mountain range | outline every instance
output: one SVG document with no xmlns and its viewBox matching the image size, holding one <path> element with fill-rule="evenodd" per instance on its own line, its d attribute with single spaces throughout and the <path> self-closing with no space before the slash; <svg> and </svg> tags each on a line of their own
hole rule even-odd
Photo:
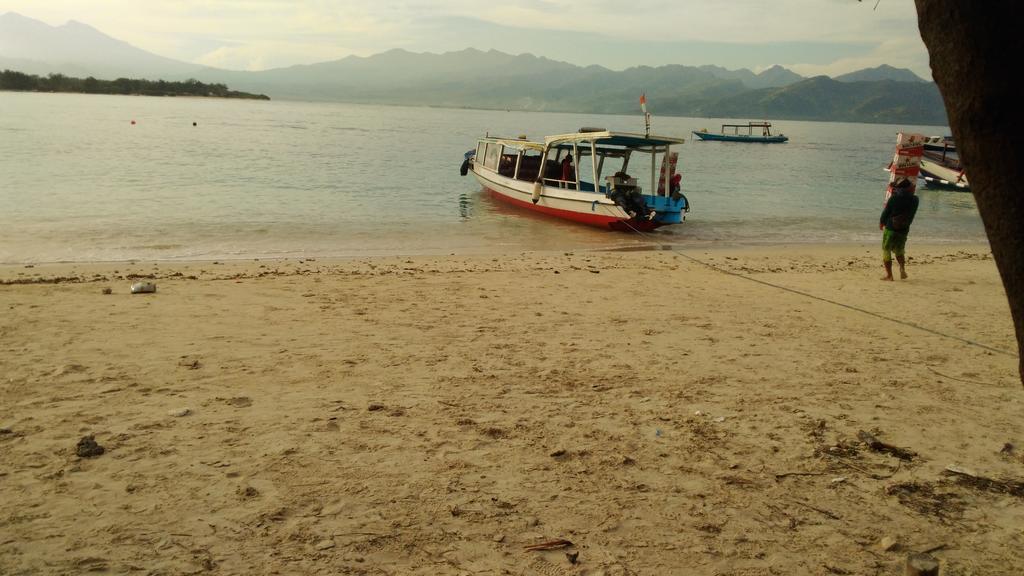
<svg viewBox="0 0 1024 576">
<path fill-rule="evenodd" d="M 88 25 L 73 21 L 57 27 L 13 13 L 0 15 L 0 68 L 42 75 L 53 73 L 109 79 L 121 77 L 225 83 L 235 90 L 265 93 L 273 98 L 364 103 L 599 113 L 635 113 L 639 92 L 646 92 L 651 111 L 658 114 L 710 117 L 794 119 L 946 125 L 946 114 L 937 88 L 908 70 L 882 66 L 831 78 L 823 76 L 805 78 L 779 65 L 757 73 L 746 69 L 730 70 L 716 66 L 639 66 L 617 71 L 594 65 L 584 67 L 528 54 L 512 55 L 497 51 L 466 50 L 441 54 L 417 53 L 397 49 L 367 57 L 350 56 L 339 60 L 260 71 L 238 71 L 217 69 L 158 56 L 106 35 Z"/>
</svg>

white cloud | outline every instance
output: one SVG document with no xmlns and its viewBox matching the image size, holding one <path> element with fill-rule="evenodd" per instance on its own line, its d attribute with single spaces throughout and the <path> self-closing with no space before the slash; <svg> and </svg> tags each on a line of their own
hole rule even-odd
<svg viewBox="0 0 1024 576">
<path fill-rule="evenodd" d="M 848 0 L 734 0 L 712 3 L 705 0 L 656 0 L 631 4 L 616 0 L 560 0 L 481 3 L 475 0 L 452 0 L 443 3 L 447 12 L 456 15 L 477 18 L 497 24 L 556 30 L 586 31 L 617 37 L 672 40 L 691 40 L 751 43 L 794 41 L 821 41 L 850 42 L 881 41 L 893 27 L 906 26 L 906 32 L 917 34 L 916 13 L 912 0 L 888 0 L 873 11 L 869 4 Z M 414 3 L 419 10 L 435 3 Z"/>
<path fill-rule="evenodd" d="M 241 70 L 259 70 L 264 69 L 264 47 L 250 44 L 238 47 L 220 47 L 195 59 L 196 63 L 218 68 Z"/>
<path fill-rule="evenodd" d="M 221 46 L 200 55 L 192 60 L 196 63 L 223 69 L 255 71 L 289 66 L 300 63 L 322 62 L 338 58 L 338 48 L 332 45 L 298 44 L 275 42 L 252 42 L 244 44 L 231 46 Z"/>
</svg>

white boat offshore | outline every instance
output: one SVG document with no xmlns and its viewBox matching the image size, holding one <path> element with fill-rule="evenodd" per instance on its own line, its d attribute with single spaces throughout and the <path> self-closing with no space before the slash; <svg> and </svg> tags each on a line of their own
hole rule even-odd
<svg viewBox="0 0 1024 576">
<path fill-rule="evenodd" d="M 543 142 L 507 138 L 485 137 L 479 140 L 476 149 L 467 152 L 461 173 L 472 172 L 481 185 L 498 200 L 523 208 L 564 219 L 609 229 L 629 231 L 647 231 L 661 226 L 680 223 L 689 209 L 689 202 L 679 188 L 680 177 L 675 174 L 677 154 L 671 147 L 683 144 L 684 139 L 586 128 L 578 132 L 546 137 Z"/>
</svg>

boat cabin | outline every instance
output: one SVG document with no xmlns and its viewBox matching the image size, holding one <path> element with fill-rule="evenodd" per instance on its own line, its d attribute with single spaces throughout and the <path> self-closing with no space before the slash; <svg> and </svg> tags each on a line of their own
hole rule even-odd
<svg viewBox="0 0 1024 576">
<path fill-rule="evenodd" d="M 762 133 L 761 137 L 771 137 L 771 123 L 767 122 L 750 122 L 747 124 L 723 124 L 720 132 L 724 135 L 728 134 L 737 135 L 741 135 L 740 130 L 745 128 L 748 136 L 754 136 L 754 129 L 760 129 Z"/>
<path fill-rule="evenodd" d="M 671 178 L 674 172 L 676 155 L 671 152 L 671 146 L 684 143 L 684 139 L 617 132 L 594 128 L 583 128 L 580 132 L 546 137 L 544 143 L 525 140 L 525 136 L 517 139 L 486 137 L 478 142 L 474 160 L 474 170 L 490 171 L 504 177 L 526 182 L 541 182 L 546 187 L 609 195 L 616 190 L 628 189 L 632 192 L 641 193 L 644 188 L 653 196 L 668 196 L 672 193 Z"/>
</svg>

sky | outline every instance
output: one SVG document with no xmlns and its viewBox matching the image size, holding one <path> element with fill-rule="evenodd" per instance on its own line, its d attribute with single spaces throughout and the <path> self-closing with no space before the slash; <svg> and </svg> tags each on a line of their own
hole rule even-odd
<svg viewBox="0 0 1024 576">
<path fill-rule="evenodd" d="M 913 0 L 819 0 L 650 0 L 641 3 L 622 0 L 515 0 L 489 3 L 478 0 L 142 0 L 0 0 L 0 14 L 11 11 L 58 26 L 73 19 L 155 54 L 189 62 L 236 70 L 258 70 L 339 59 L 350 55 L 367 56 L 396 48 L 417 52 L 447 52 L 466 48 L 495 49 L 511 54 L 528 53 L 585 66 L 595 64 L 618 70 L 637 65 L 715 65 L 759 71 L 777 64 L 806 76 L 821 74 L 834 75 L 883 64 L 910 69 L 925 79 L 931 79 L 927 53 L 919 34 Z"/>
</svg>

